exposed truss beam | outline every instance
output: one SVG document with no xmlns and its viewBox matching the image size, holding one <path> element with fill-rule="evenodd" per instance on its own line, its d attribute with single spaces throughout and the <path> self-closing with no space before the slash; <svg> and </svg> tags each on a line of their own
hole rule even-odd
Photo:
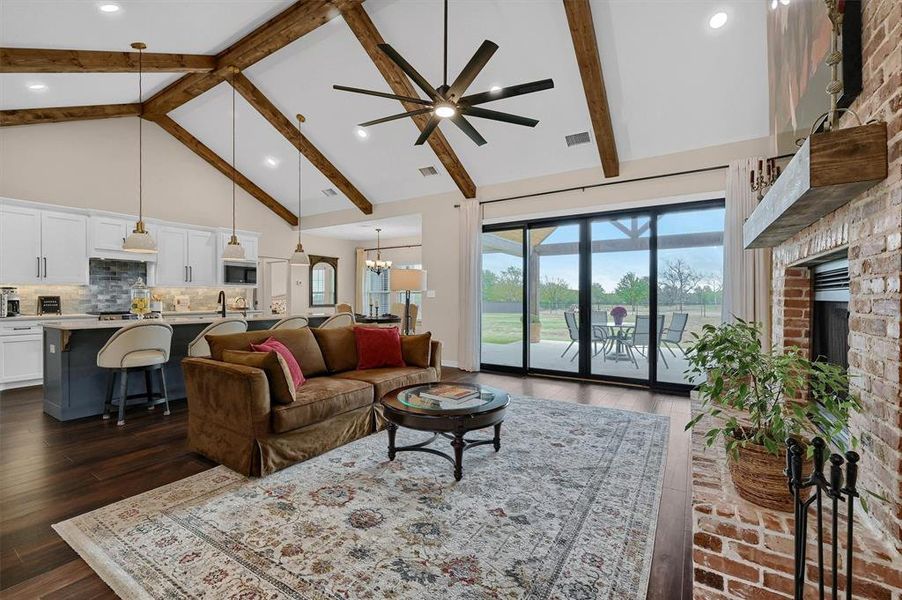
<svg viewBox="0 0 902 600">
<path fill-rule="evenodd" d="M 0 48 L 0 73 L 76 73 L 95 72 L 122 73 L 138 71 L 138 52 L 128 52 L 20 48 Z M 215 66 L 215 56 L 179 54 L 144 53 L 142 59 L 142 71 L 147 72 L 176 72 L 197 73 L 210 72 Z"/>
<path fill-rule="evenodd" d="M 200 157 L 228 178 L 232 178 L 233 171 L 231 165 L 166 115 L 154 115 L 146 118 L 156 123 Z M 234 171 L 236 184 L 263 204 L 292 226 L 298 226 L 298 218 L 281 204 L 240 172 Z"/>
<path fill-rule="evenodd" d="M 238 73 L 232 79 L 232 83 L 237 91 L 278 131 L 290 142 L 354 204 L 365 214 L 372 214 L 373 206 L 363 195 L 298 129 L 244 74 Z"/>
<path fill-rule="evenodd" d="M 141 105 L 137 103 L 131 104 L 117 104 L 43 108 L 4 110 L 0 112 L 0 127 L 49 123 L 56 123 L 70 121 L 102 119 L 120 117 L 132 117 L 141 114 Z"/>
<path fill-rule="evenodd" d="M 357 5 L 343 11 L 343 17 L 392 90 L 397 95 L 419 97 L 410 80 L 377 46 L 385 41 L 362 6 Z M 476 194 L 476 186 L 447 140 L 440 130 L 435 130 L 428 139 L 429 144 L 457 186 L 466 198 L 474 198 Z M 430 115 L 418 115 L 411 117 L 422 133 Z M 401 102 L 407 111 L 415 110 L 423 107 L 411 103 Z"/>
<path fill-rule="evenodd" d="M 604 81 L 590 5 L 589 0 L 563 0 L 565 10 L 582 81 L 585 95 L 604 174 L 607 177 L 619 176 L 619 162 Z"/>
<path fill-rule="evenodd" d="M 145 102 L 145 112 L 149 114 L 165 114 L 218 85 L 228 77 L 230 67 L 235 66 L 242 70 L 282 48 L 337 16 L 348 7 L 360 4 L 364 0 L 301 0 L 265 23 L 215 57 L 216 66 L 210 73 L 191 73 L 174 82 Z"/>
</svg>

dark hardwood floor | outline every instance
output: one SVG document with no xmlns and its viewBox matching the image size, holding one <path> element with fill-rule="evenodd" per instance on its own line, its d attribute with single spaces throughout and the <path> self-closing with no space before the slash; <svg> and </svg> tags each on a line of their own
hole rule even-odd
<svg viewBox="0 0 902 600">
<path fill-rule="evenodd" d="M 42 393 L 40 387 L 0 392 L 0 595 L 4 598 L 52 599 L 115 598 L 114 594 L 51 528 L 52 524 L 208 469 L 215 464 L 185 449 L 187 410 L 184 402 L 174 403 L 171 416 L 165 418 L 160 410 L 147 413 L 134 409 L 128 413 L 126 427 L 116 427 L 115 420 L 103 421 L 98 417 L 62 423 L 42 413 Z M 691 548 L 689 438 L 682 428 L 689 417 L 689 398 L 592 383 L 484 373 L 473 374 L 447 368 L 444 379 L 487 383 L 520 395 L 667 415 L 671 420 L 669 447 L 648 595 L 649 600 L 691 599 Z"/>
</svg>

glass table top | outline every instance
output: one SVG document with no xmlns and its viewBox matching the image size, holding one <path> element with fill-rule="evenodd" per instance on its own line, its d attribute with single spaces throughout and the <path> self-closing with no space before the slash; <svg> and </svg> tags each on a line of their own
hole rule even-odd
<svg viewBox="0 0 902 600">
<path fill-rule="evenodd" d="M 509 399 L 509 394 L 501 390 L 484 385 L 451 383 L 435 383 L 407 388 L 397 393 L 397 400 L 401 405 L 420 411 L 435 413 L 479 412 L 505 405 Z"/>
</svg>

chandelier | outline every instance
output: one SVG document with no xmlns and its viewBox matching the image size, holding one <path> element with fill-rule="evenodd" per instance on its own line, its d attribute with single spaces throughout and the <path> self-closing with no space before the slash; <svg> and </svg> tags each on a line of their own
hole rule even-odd
<svg viewBox="0 0 902 600">
<path fill-rule="evenodd" d="M 377 237 L 376 260 L 367 259 L 365 263 L 368 270 L 378 275 L 391 269 L 392 263 L 391 261 L 383 261 L 381 257 L 381 241 L 380 237 L 381 229 L 376 227 Z"/>
</svg>

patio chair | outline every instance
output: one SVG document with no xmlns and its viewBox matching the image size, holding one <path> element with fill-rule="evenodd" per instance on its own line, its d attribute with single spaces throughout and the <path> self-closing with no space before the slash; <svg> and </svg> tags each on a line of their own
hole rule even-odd
<svg viewBox="0 0 902 600">
<path fill-rule="evenodd" d="M 665 346 L 675 358 L 676 354 L 670 345 L 675 345 L 685 356 L 685 351 L 680 345 L 683 336 L 685 331 L 688 319 L 688 313 L 673 313 L 669 327 L 665 329 L 660 340 L 662 349 Z"/>
<path fill-rule="evenodd" d="M 565 311 L 564 316 L 571 341 L 570 343 L 561 355 L 562 359 L 572 347 L 579 342 L 579 333 L 577 316 L 575 312 L 569 311 Z M 579 354 L 579 346 L 577 346 L 577 350 L 571 358 L 571 363 Z"/>
<path fill-rule="evenodd" d="M 647 348 L 650 341 L 650 333 L 649 329 L 650 321 L 650 317 L 646 315 L 641 316 L 637 316 L 635 326 L 630 337 L 622 340 L 623 346 L 637 368 L 639 368 L 638 362 L 635 356 L 635 352 L 647 359 L 647 355 L 639 348 Z M 669 368 L 661 348 L 660 340 L 663 333 L 664 315 L 659 315 L 656 320 L 657 324 L 656 329 L 658 342 L 657 349 L 665 367 Z"/>
<path fill-rule="evenodd" d="M 610 328 L 607 324 L 608 322 L 608 311 L 592 311 L 593 357 L 601 354 L 606 361 L 605 355 L 609 350 L 609 346 L 613 345 L 615 340 Z M 602 345 L 599 350 L 599 343 Z"/>
</svg>

